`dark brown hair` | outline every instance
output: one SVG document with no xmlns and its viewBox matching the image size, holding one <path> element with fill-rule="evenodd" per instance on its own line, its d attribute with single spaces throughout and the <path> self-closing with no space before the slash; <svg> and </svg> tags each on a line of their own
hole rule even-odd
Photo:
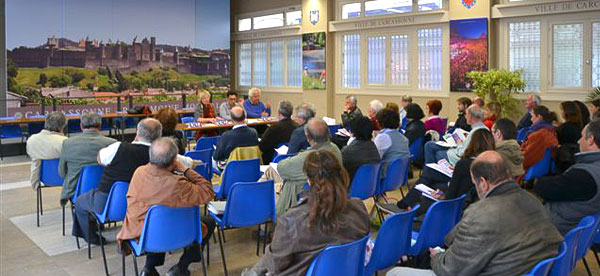
<svg viewBox="0 0 600 276">
<path fill-rule="evenodd" d="M 430 112 L 434 115 L 439 115 L 440 112 L 442 108 L 442 104 L 441 101 L 437 100 L 431 100 L 426 103 L 426 104 L 429 109 Z"/>
<path fill-rule="evenodd" d="M 533 113 L 538 116 L 541 116 L 543 120 L 549 123 L 551 123 L 558 120 L 557 119 L 556 113 L 550 111 L 546 106 L 540 105 L 538 106 L 537 106 L 533 109 Z"/>
<path fill-rule="evenodd" d="M 486 151 L 495 149 L 495 142 L 494 138 L 489 130 L 482 128 L 483 129 L 478 129 L 471 135 L 470 142 L 463 154 L 463 158 L 475 158 L 480 154 Z"/>
<path fill-rule="evenodd" d="M 395 129 L 396 129 L 401 126 L 400 125 L 400 119 L 399 114 L 396 110 L 389 108 L 385 108 L 377 112 L 376 116 L 375 116 L 377 121 L 382 128 Z"/>
<path fill-rule="evenodd" d="M 399 105 L 393 102 L 390 102 L 386 103 L 386 104 L 385 108 L 389 108 L 392 109 L 398 113 L 399 113 Z"/>
<path fill-rule="evenodd" d="M 575 102 L 571 101 L 565 101 L 560 104 L 563 114 L 566 123 L 567 122 L 572 123 L 578 125 L 579 127 L 583 127 L 582 122 L 582 117 L 581 112 L 578 106 Z"/>
<path fill-rule="evenodd" d="M 174 133 L 179 119 L 177 112 L 174 109 L 170 108 L 164 108 L 159 110 L 155 118 L 156 119 L 161 123 L 163 132 L 163 136 L 168 136 Z"/>
<path fill-rule="evenodd" d="M 339 229 L 340 225 L 338 217 L 346 208 L 348 200 L 348 195 L 349 177 L 346 171 L 342 166 L 333 153 L 325 150 L 310 152 L 306 158 L 303 169 L 306 174 L 311 186 L 308 192 L 309 216 L 308 228 L 316 227 L 324 233 L 330 233 Z"/>
<path fill-rule="evenodd" d="M 457 102 L 463 105 L 464 107 L 465 105 L 465 109 L 471 105 L 472 103 L 471 99 L 470 99 L 467 97 L 462 97 L 458 99 L 457 98 Z"/>
</svg>

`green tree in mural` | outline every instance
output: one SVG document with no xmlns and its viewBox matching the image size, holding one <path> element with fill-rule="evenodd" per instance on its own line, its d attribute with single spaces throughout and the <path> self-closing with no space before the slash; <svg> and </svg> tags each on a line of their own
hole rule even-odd
<svg viewBox="0 0 600 276">
<path fill-rule="evenodd" d="M 47 75 L 45 73 L 41 73 L 39 77 L 39 79 L 37 83 L 40 84 L 41 87 L 45 87 L 48 80 Z"/>
<path fill-rule="evenodd" d="M 54 88 L 58 88 L 65 87 L 72 83 L 72 80 L 70 76 L 65 74 L 61 74 L 59 75 L 55 75 L 50 77 L 48 80 L 50 84 L 50 87 Z"/>
<path fill-rule="evenodd" d="M 16 82 L 16 78 L 18 74 L 18 68 L 14 62 L 10 59 L 8 59 L 7 62 L 7 75 L 8 81 L 7 79 L 8 85 L 8 91 L 15 91 L 15 89 L 17 84 Z"/>
</svg>

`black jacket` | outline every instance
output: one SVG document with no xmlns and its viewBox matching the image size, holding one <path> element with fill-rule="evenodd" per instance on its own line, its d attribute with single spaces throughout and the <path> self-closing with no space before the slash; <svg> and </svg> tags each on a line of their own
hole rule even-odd
<svg viewBox="0 0 600 276">
<path fill-rule="evenodd" d="M 471 131 L 471 127 L 467 122 L 464 111 L 458 114 L 458 117 L 454 125 L 454 128 L 460 128 L 468 132 Z"/>
<path fill-rule="evenodd" d="M 164 133 L 163 131 L 162 137 L 168 137 L 172 138 L 175 142 L 178 148 L 178 153 L 181 155 L 185 154 L 186 150 L 186 146 L 187 144 L 186 139 L 184 133 L 180 130 L 175 130 L 175 132 L 171 133 Z"/>
<path fill-rule="evenodd" d="M 519 122 L 517 126 L 517 129 L 522 129 L 528 127 L 530 127 L 532 124 L 531 119 L 531 115 L 529 111 L 527 111 L 524 115 Z"/>
<path fill-rule="evenodd" d="M 409 145 L 411 145 L 416 139 L 420 137 L 424 137 L 426 131 L 424 123 L 420 120 L 412 120 L 407 123 L 404 134 L 408 139 L 409 141 Z"/>
<path fill-rule="evenodd" d="M 275 148 L 281 143 L 288 143 L 293 131 L 297 128 L 297 124 L 289 118 L 284 118 L 277 123 L 268 128 L 263 135 L 259 143 L 259 147 L 262 153 L 262 159 L 264 163 L 268 164 L 272 160 L 275 153 Z"/>
<path fill-rule="evenodd" d="M 236 148 L 239 147 L 258 146 L 258 135 L 256 130 L 247 126 L 242 126 L 237 128 L 224 132 L 216 147 L 213 158 L 217 161 L 226 161 L 229 157 L 230 153 Z"/>
<path fill-rule="evenodd" d="M 288 154 L 294 154 L 306 149 L 311 145 L 308 143 L 304 130 L 304 126 L 307 124 L 302 124 L 304 125 L 299 126 L 293 131 L 291 135 L 290 140 L 288 147 Z"/>
<path fill-rule="evenodd" d="M 355 140 L 341 150 L 342 156 L 343 165 L 348 172 L 351 180 L 359 167 L 363 164 L 377 163 L 381 161 L 379 153 L 374 143 L 370 140 L 366 141 L 360 140 Z"/>
<path fill-rule="evenodd" d="M 556 132 L 558 140 L 559 145 L 572 144 L 577 144 L 579 139 L 581 138 L 581 133 L 582 127 L 574 123 L 566 122 L 557 127 Z"/>
</svg>

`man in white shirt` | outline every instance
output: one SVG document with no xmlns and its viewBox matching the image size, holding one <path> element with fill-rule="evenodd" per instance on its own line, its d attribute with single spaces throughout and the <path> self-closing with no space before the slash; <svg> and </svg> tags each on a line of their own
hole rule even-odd
<svg viewBox="0 0 600 276">
<path fill-rule="evenodd" d="M 231 120 L 231 109 L 236 106 L 240 106 L 241 108 L 241 104 L 238 101 L 238 96 L 237 92 L 233 91 L 229 91 L 227 94 L 227 101 L 222 103 L 219 108 L 219 116 L 224 119 L 227 120 Z"/>
<path fill-rule="evenodd" d="M 67 120 L 63 113 L 59 112 L 53 112 L 46 116 L 44 128 L 41 132 L 33 135 L 27 140 L 26 149 L 28 154 L 32 160 L 30 168 L 31 172 L 30 178 L 30 182 L 34 190 L 38 188 L 40 184 L 40 175 L 41 161 L 49 159 L 58 159 L 61 155 L 63 141 L 67 139 L 63 132 L 67 124 Z"/>
</svg>

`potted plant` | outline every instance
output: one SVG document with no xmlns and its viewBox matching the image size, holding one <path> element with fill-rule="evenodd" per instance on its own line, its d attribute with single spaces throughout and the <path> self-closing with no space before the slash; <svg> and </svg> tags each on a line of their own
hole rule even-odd
<svg viewBox="0 0 600 276">
<path fill-rule="evenodd" d="M 596 99 L 600 99 L 600 87 L 597 87 L 589 93 L 587 98 L 586 101 L 587 102 L 591 102 Z"/>
<path fill-rule="evenodd" d="M 512 71 L 505 69 L 491 69 L 487 71 L 470 71 L 467 75 L 472 81 L 473 89 L 472 91 L 477 95 L 483 98 L 488 102 L 497 102 L 501 105 L 503 114 L 507 117 L 516 118 L 522 114 L 520 100 L 516 99 L 515 96 L 521 93 L 523 93 L 526 83 L 522 78 L 523 70 L 516 70 Z"/>
</svg>

